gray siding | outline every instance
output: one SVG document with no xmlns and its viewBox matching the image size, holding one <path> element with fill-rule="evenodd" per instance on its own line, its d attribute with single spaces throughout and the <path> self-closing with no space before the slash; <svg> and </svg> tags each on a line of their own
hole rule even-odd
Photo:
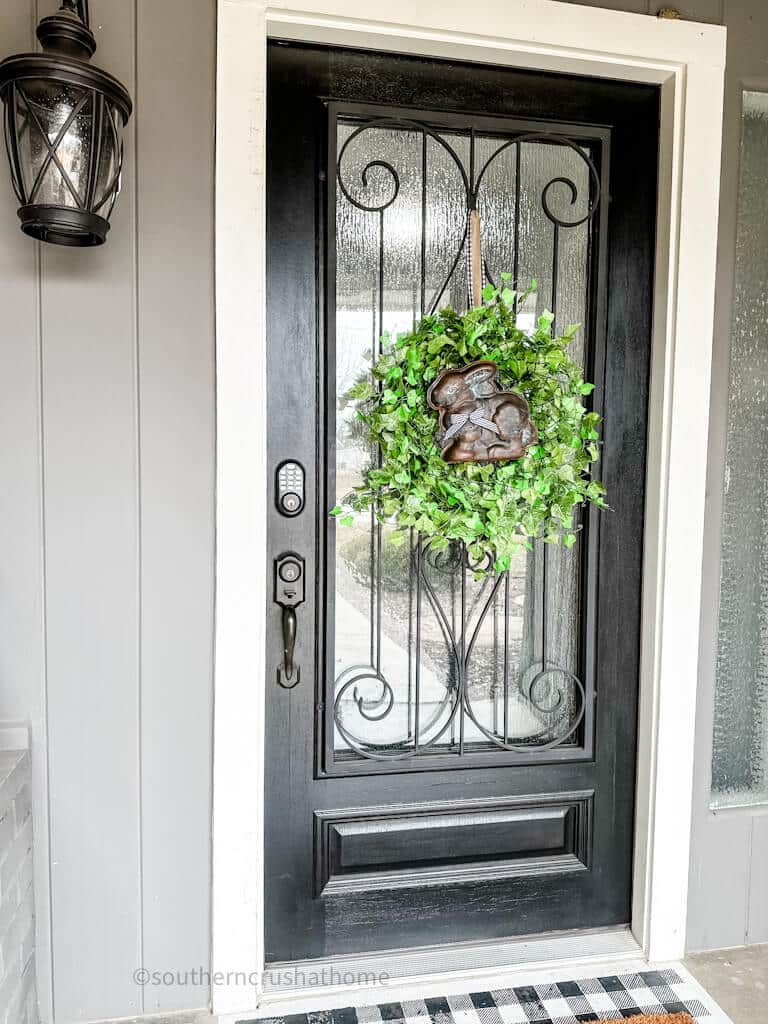
<svg viewBox="0 0 768 1024">
<path fill-rule="evenodd" d="M 213 189 L 215 0 L 90 0 L 101 61 L 128 84 L 138 105 L 128 138 L 124 185 L 108 246 L 92 253 L 38 247 L 20 235 L 5 171 L 0 178 L 0 525 L 0 720 L 32 719 L 38 875 L 45 883 L 49 836 L 52 884 L 38 888 L 40 990 L 44 1021 L 50 1021 L 51 991 L 57 1024 L 204 1006 L 208 990 L 173 986 L 136 990 L 131 975 L 135 967 L 189 970 L 209 963 L 214 453 Z M 36 15 L 54 10 L 56 0 L 4 0 L 0 5 L 0 41 L 7 52 L 30 47 Z M 685 0 L 683 13 L 709 22 L 722 20 L 722 0 Z M 662 4 L 648 0 L 617 0 L 596 5 L 652 13 Z M 728 2 L 729 20 L 761 8 L 763 0 Z M 750 832 L 766 853 L 768 831 L 756 825 Z M 735 69 L 750 32 L 746 27 L 732 55 Z M 52 940 L 53 976 L 45 968 L 49 936 Z M 752 888 L 766 887 L 758 872 Z"/>
<path fill-rule="evenodd" d="M 16 231 L 14 202 L 4 172 L 0 197 L 0 300 L 3 310 L 0 380 L 2 563 L 0 567 L 0 662 L 3 720 L 33 718 L 37 774 L 44 774 L 46 686 L 50 817 L 51 905 L 40 927 L 52 932 L 55 1021 L 68 1022 L 207 1005 L 208 989 L 161 987 L 139 990 L 130 976 L 137 966 L 170 970 L 205 966 L 209 963 L 214 469 L 213 181 L 215 6 L 213 0 L 92 0 L 99 60 L 129 86 L 138 107 L 127 141 L 124 184 L 107 247 L 86 252 L 37 246 Z M 0 38 L 9 51 L 30 48 L 36 12 L 30 0 L 4 0 L 0 10 Z M 45 980 L 41 979 L 44 1021 L 51 1019 Z M 40 0 L 39 14 L 55 10 L 56 0 Z"/>
<path fill-rule="evenodd" d="M 139 396 L 137 391 L 135 145 L 132 129 L 124 190 L 108 245 L 101 251 L 41 246 L 42 396 L 46 574 L 50 824 L 54 992 L 58 1020 L 87 1020 L 95 1016 L 140 1009 L 126 964 L 141 959 L 141 868 L 146 837 L 141 818 L 142 795 L 139 658 L 141 577 L 139 523 L 140 470 L 137 451 Z M 99 35 L 99 58 L 135 93 L 133 52 L 123 44 L 134 36 L 134 6 L 115 0 L 93 14 L 110 28 Z M 82 965 L 89 964 L 88 983 L 83 985 Z"/>
<path fill-rule="evenodd" d="M 0 722 L 30 721 L 39 757 L 34 760 L 33 796 L 35 809 L 35 831 L 39 837 L 47 835 L 46 706 L 42 521 L 42 487 L 40 389 L 39 252 L 19 234 L 12 192 L 3 166 L 0 172 L 0 424 Z M 44 969 L 49 956 L 47 843 L 39 840 L 35 847 L 37 890 L 37 921 L 43 923 L 38 938 L 38 956 L 42 966 L 38 992 L 44 1002 L 49 1000 L 51 972 Z M 30 0 L 5 0 L 0 6 L 0 41 L 12 52 L 31 48 L 34 27 Z"/>
<path fill-rule="evenodd" d="M 143 0 L 138 6 L 137 103 L 144 106 L 137 120 L 139 164 L 137 259 L 141 497 L 141 703 L 143 863 L 143 962 L 159 969 L 185 971 L 210 965 L 210 855 L 212 722 L 214 432 L 213 167 L 215 4 L 201 0 Z M 145 1012 L 208 1005 L 208 988 L 147 988 Z M 179 34 L 180 15 L 186 27 Z"/>
</svg>

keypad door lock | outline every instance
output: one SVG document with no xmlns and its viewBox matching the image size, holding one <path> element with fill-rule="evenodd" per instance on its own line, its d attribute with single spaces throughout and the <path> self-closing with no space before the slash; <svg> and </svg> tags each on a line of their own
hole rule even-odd
<svg viewBox="0 0 768 1024">
<path fill-rule="evenodd" d="M 277 669 L 277 683 L 288 690 L 300 683 L 300 668 L 294 664 L 294 656 L 297 631 L 297 623 L 296 608 L 305 601 L 305 563 L 301 556 L 293 552 L 285 552 L 275 559 L 275 579 L 274 600 L 282 609 L 283 662 Z"/>
<path fill-rule="evenodd" d="M 276 501 L 278 509 L 282 515 L 289 517 L 295 517 L 303 511 L 305 503 L 305 472 L 300 463 L 292 460 L 281 462 L 277 470 Z"/>
</svg>

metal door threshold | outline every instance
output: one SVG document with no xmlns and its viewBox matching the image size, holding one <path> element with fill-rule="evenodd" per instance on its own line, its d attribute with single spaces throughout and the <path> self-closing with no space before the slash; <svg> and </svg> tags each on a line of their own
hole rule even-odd
<svg viewBox="0 0 768 1024">
<path fill-rule="evenodd" d="M 628 925 L 620 927 L 550 933 L 534 936 L 460 943 L 318 959 L 268 964 L 264 972 L 263 1001 L 273 1006 L 283 997 L 295 1000 L 298 996 L 326 994 L 341 990 L 349 997 L 351 990 L 379 988 L 382 995 L 392 983 L 423 982 L 428 979 L 464 983 L 467 977 L 482 977 L 510 971 L 553 968 L 566 964 L 573 966 L 594 961 L 642 959 L 643 953 Z"/>
</svg>

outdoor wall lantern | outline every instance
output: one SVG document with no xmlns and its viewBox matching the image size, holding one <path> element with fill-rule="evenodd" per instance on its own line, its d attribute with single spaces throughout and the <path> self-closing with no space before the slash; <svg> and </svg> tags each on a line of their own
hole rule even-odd
<svg viewBox="0 0 768 1024">
<path fill-rule="evenodd" d="M 44 52 L 13 55 L 0 63 L 0 93 L 4 106 L 4 132 L 13 186 L 21 205 L 18 211 L 22 231 L 36 239 L 67 246 L 96 246 L 105 242 L 111 213 L 119 191 L 123 153 L 122 133 L 133 110 L 128 91 L 117 79 L 89 63 L 97 44 L 90 29 L 87 0 L 63 0 L 58 13 L 41 19 L 36 32 Z"/>
</svg>

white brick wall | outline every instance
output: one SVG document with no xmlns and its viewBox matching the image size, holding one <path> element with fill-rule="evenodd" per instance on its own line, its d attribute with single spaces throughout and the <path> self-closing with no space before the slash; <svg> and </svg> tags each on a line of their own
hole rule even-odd
<svg viewBox="0 0 768 1024">
<path fill-rule="evenodd" d="M 30 765 L 28 752 L 0 751 L 0 1024 L 39 1024 L 35 984 L 34 941 L 34 905 L 32 879 L 32 848 L 33 842 L 30 800 Z"/>
</svg>

